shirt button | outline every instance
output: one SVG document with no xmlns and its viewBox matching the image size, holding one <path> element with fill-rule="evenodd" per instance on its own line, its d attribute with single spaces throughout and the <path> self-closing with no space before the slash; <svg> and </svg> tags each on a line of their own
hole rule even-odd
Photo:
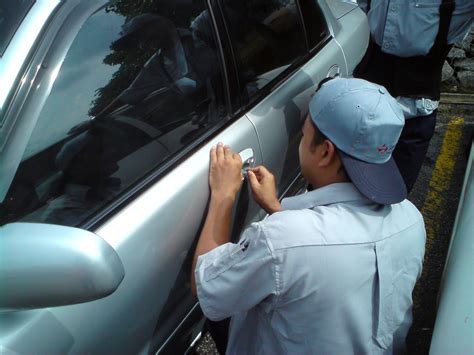
<svg viewBox="0 0 474 355">
<path fill-rule="evenodd" d="M 387 49 L 391 47 L 390 43 L 384 43 L 383 46 L 383 48 Z"/>
<path fill-rule="evenodd" d="M 395 12 L 398 10 L 398 6 L 394 5 L 392 7 L 391 5 L 391 9 L 394 13 Z"/>
</svg>

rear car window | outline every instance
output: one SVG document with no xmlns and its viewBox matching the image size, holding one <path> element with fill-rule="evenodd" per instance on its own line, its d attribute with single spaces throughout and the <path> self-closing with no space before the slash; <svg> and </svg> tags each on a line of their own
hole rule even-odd
<svg viewBox="0 0 474 355">
<path fill-rule="evenodd" d="M 3 55 L 10 41 L 26 15 L 32 6 L 36 2 L 33 0 L 2 0 L 0 3 L 0 56 Z"/>
<path fill-rule="evenodd" d="M 313 49 L 325 40 L 329 34 L 325 20 L 321 10 L 318 5 L 316 0 L 299 0 L 300 7 L 305 26 L 309 48 L 311 50 Z"/>
<path fill-rule="evenodd" d="M 306 54 L 305 36 L 297 5 L 294 0 L 276 0 L 254 1 L 228 0 L 223 3 L 227 26 L 229 30 L 234 51 L 239 69 L 239 79 L 243 97 L 251 98 L 275 79 L 295 62 Z"/>
</svg>

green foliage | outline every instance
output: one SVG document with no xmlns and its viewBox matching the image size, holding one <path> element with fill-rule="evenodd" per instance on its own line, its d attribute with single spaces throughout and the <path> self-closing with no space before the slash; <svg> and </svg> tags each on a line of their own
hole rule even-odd
<svg viewBox="0 0 474 355">
<path fill-rule="evenodd" d="M 150 57 L 159 49 L 153 41 L 149 41 L 146 46 L 135 46 L 138 48 L 116 49 L 111 47 L 111 51 L 103 60 L 104 64 L 120 66 L 107 85 L 97 90 L 95 98 L 91 104 L 89 115 L 94 116 L 98 114 L 105 108 L 127 88 L 139 73 L 141 69 Z M 192 20 L 203 10 L 203 1 L 199 0 L 190 1 L 185 3 L 174 0 L 114 0 L 106 7 L 105 11 L 109 13 L 114 13 L 125 18 L 126 22 L 139 15 L 149 13 L 155 13 L 170 19 L 178 27 L 188 28 Z"/>
<path fill-rule="evenodd" d="M 113 12 L 121 15 L 125 17 L 129 20 L 134 17 L 141 14 L 149 12 L 157 12 L 159 9 L 157 1 L 153 0 L 132 1 L 130 0 L 114 0 L 107 6 L 106 11 L 109 12 Z"/>
</svg>

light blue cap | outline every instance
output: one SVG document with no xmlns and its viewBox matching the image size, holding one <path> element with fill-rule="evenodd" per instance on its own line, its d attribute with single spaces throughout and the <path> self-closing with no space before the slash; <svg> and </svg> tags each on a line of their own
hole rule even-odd
<svg viewBox="0 0 474 355">
<path fill-rule="evenodd" d="M 345 168 L 352 181 L 360 191 L 370 199 L 378 203 L 387 204 L 401 202 L 406 196 L 406 188 L 398 169 L 392 159 L 392 153 L 398 141 L 404 125 L 404 116 L 402 110 L 397 102 L 384 87 L 369 82 L 361 79 L 353 79 L 337 78 L 324 83 L 311 100 L 309 110 L 313 122 L 318 128 L 339 150 Z"/>
<path fill-rule="evenodd" d="M 361 79 L 350 79 L 338 78 L 325 83 L 310 102 L 310 114 L 318 129 L 334 143 L 338 149 L 351 156 L 369 163 L 386 163 L 390 158 L 393 150 L 397 143 L 404 125 L 404 115 L 397 101 L 389 94 L 385 88 Z"/>
</svg>

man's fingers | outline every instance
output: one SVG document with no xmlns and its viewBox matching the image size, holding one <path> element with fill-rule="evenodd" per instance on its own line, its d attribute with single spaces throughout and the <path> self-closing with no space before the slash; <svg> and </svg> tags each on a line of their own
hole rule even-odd
<svg viewBox="0 0 474 355">
<path fill-rule="evenodd" d="M 217 147 L 213 146 L 210 151 L 210 161 L 211 165 L 215 164 L 217 160 L 217 155 L 216 148 Z"/>
<path fill-rule="evenodd" d="M 256 168 L 252 168 L 248 170 L 248 172 L 252 172 L 258 181 L 259 180 L 261 179 L 261 175 L 259 171 L 258 167 L 254 167 Z"/>
<path fill-rule="evenodd" d="M 224 159 L 224 152 L 223 143 L 219 142 L 217 145 L 216 149 L 216 153 L 217 159 L 218 160 Z"/>
<path fill-rule="evenodd" d="M 255 188 L 254 187 L 259 185 L 258 179 L 257 178 L 255 174 L 252 170 L 248 170 L 247 172 L 248 180 L 251 186 L 251 188 Z"/>
<path fill-rule="evenodd" d="M 259 174 L 260 169 L 259 171 L 260 166 L 256 166 L 258 167 L 254 167 L 248 170 L 251 171 L 255 174 Z"/>
<path fill-rule="evenodd" d="M 233 153 L 232 155 L 233 159 L 238 160 L 241 164 L 242 162 L 242 160 L 240 154 L 236 153 Z"/>
<path fill-rule="evenodd" d="M 226 145 L 225 145 L 223 149 L 224 149 L 224 155 L 226 159 L 230 159 L 231 158 L 233 153 L 231 149 L 230 150 L 230 146 Z"/>
<path fill-rule="evenodd" d="M 258 178 L 260 180 L 261 180 L 267 176 L 271 175 L 270 174 L 270 172 L 263 166 L 258 166 L 252 169 L 252 170 Z"/>
<path fill-rule="evenodd" d="M 270 173 L 266 167 L 262 165 L 260 165 L 259 167 L 258 165 L 259 173 L 262 175 L 269 175 Z"/>
</svg>

